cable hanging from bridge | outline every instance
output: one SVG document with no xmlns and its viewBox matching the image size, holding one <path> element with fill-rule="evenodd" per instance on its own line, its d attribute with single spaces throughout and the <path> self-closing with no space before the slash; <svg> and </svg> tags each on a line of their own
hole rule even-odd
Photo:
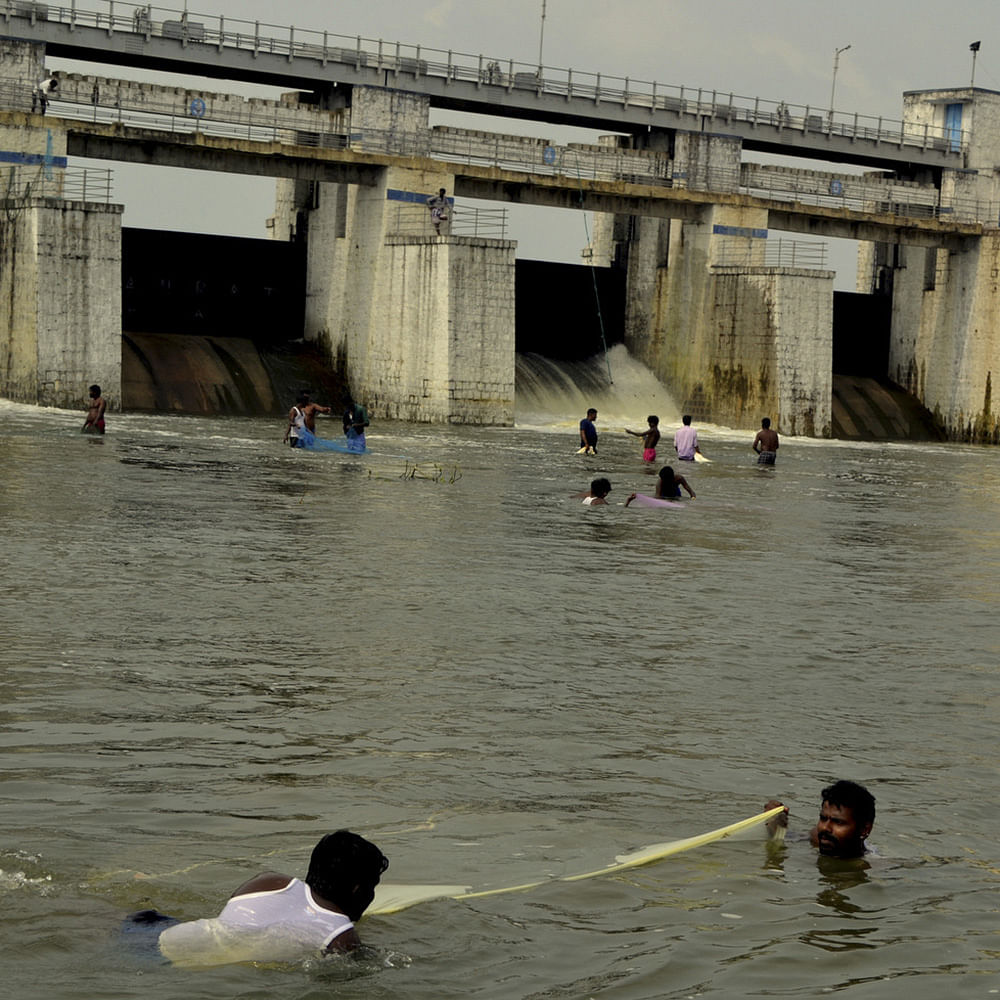
<svg viewBox="0 0 1000 1000">
<path fill-rule="evenodd" d="M 590 264 L 597 314 L 609 381 L 613 385 L 614 381 L 611 369 L 599 292 L 594 265 L 594 248 L 591 241 L 584 202 L 584 195 L 580 170 L 579 156 L 575 155 L 576 168 L 580 203 L 582 209 L 586 240 L 586 244 L 590 249 Z"/>
</svg>

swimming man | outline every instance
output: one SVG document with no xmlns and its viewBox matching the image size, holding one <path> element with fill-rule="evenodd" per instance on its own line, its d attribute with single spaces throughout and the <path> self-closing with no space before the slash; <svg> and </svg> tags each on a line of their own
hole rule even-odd
<svg viewBox="0 0 1000 1000">
<path fill-rule="evenodd" d="M 822 802 L 818 822 L 809 834 L 810 843 L 818 849 L 821 855 L 839 858 L 858 858 L 869 852 L 865 841 L 870 834 L 875 820 L 875 799 L 865 787 L 852 781 L 840 780 L 821 791 Z M 783 811 L 767 823 L 769 836 L 775 837 L 779 829 L 788 828 L 788 810 Z M 764 809 L 770 809 L 784 804 L 777 800 L 770 800 Z"/>
<path fill-rule="evenodd" d="M 358 835 L 341 829 L 322 838 L 314 848 L 305 880 L 273 872 L 264 873 L 246 882 L 235 891 L 218 917 L 172 924 L 158 933 L 159 952 L 175 964 L 204 966 L 243 962 L 294 962 L 320 954 L 353 951 L 361 945 L 354 926 L 374 898 L 375 889 L 389 861 L 376 846 Z M 172 921 L 156 911 L 143 911 L 130 917 L 131 924 L 158 924 Z"/>
</svg>

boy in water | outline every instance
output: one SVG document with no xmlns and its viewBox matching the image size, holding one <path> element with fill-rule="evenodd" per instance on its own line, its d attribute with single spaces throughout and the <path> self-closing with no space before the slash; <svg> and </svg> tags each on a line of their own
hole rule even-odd
<svg viewBox="0 0 1000 1000">
<path fill-rule="evenodd" d="M 661 437 L 658 427 L 659 420 L 658 416 L 652 415 L 647 417 L 648 429 L 643 432 L 638 432 L 626 429 L 626 433 L 633 436 L 641 437 L 643 440 L 643 461 L 649 463 L 654 462 L 656 457 L 656 446 Z"/>
<path fill-rule="evenodd" d="M 106 428 L 104 417 L 107 402 L 103 399 L 101 387 L 95 384 L 89 387 L 90 400 L 86 419 L 81 431 L 82 433 L 99 434 L 104 435 Z"/>
</svg>

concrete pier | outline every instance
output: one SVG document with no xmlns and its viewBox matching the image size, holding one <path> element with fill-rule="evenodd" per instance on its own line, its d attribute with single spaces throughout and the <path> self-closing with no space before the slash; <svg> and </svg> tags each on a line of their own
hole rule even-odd
<svg viewBox="0 0 1000 1000">
<path fill-rule="evenodd" d="M 920 248 L 907 245 L 881 246 L 866 257 L 869 268 L 863 280 L 891 288 L 893 314 L 889 364 L 891 378 L 914 394 L 939 420 L 953 439 L 1000 444 L 1000 400 L 994 397 L 993 383 L 1000 372 L 1000 191 L 995 164 L 1000 161 L 1000 93 L 981 89 L 957 88 L 904 94 L 905 113 L 915 121 L 949 122 L 970 134 L 966 170 L 944 171 L 941 190 L 969 215 L 989 205 L 990 221 L 982 236 L 962 249 Z"/>
<path fill-rule="evenodd" d="M 322 343 L 357 397 L 382 416 L 414 421 L 510 425 L 514 419 L 514 241 L 450 235 L 450 220 L 435 234 L 426 201 L 442 187 L 452 199 L 456 181 L 438 163 L 414 159 L 413 166 L 382 168 L 373 186 L 280 182 L 273 234 L 278 239 L 308 234 L 306 338 Z M 352 130 L 358 133 L 392 131 L 429 139 L 428 100 L 383 89 L 354 87 L 350 112 Z"/>
<path fill-rule="evenodd" d="M 765 247 L 768 236 L 768 210 L 715 204 L 694 221 L 633 218 L 604 223 L 597 251 L 609 260 L 628 261 L 625 345 L 658 375 L 684 410 L 698 419 L 735 427 L 756 427 L 761 415 L 769 415 L 783 433 L 824 437 L 831 433 L 833 271 L 765 265 Z M 677 135 L 674 146 L 674 183 L 702 187 L 739 183 L 739 147 L 736 139 Z"/>
</svg>

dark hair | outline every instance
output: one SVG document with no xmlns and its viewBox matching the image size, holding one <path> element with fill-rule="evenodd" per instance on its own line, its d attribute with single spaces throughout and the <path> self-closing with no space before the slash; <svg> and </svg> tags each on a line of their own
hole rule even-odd
<svg viewBox="0 0 1000 1000">
<path fill-rule="evenodd" d="M 99 385 L 94 384 L 90 386 L 88 391 L 92 396 L 99 397 L 102 391 Z"/>
<path fill-rule="evenodd" d="M 313 849 L 305 881 L 316 893 L 337 906 L 353 920 L 358 919 L 371 898 L 371 894 L 381 875 L 389 867 L 389 861 L 375 845 L 358 835 L 345 830 L 338 830 L 323 837 Z M 359 912 L 357 901 L 362 896 L 366 899 Z"/>
<path fill-rule="evenodd" d="M 852 781 L 846 780 L 838 780 L 832 785 L 822 790 L 822 801 L 832 805 L 850 808 L 858 827 L 874 824 L 876 812 L 875 807 L 875 799 L 865 787 Z"/>
<path fill-rule="evenodd" d="M 311 395 L 307 392 L 303 391 L 298 394 L 296 401 L 299 405 L 303 405 L 308 403 Z"/>
<path fill-rule="evenodd" d="M 650 415 L 647 419 L 648 423 L 656 425 L 659 423 L 659 417 L 655 415 Z"/>
<path fill-rule="evenodd" d="M 763 417 L 761 423 L 762 428 L 766 429 L 770 428 L 771 422 L 769 417 Z"/>
<path fill-rule="evenodd" d="M 689 415 L 685 415 L 681 418 L 684 425 L 690 425 L 693 418 Z"/>
<path fill-rule="evenodd" d="M 666 485 L 673 485 L 676 483 L 676 479 L 674 471 L 671 466 L 665 466 L 660 470 L 659 475 L 660 480 Z"/>
<path fill-rule="evenodd" d="M 606 478 L 601 477 L 592 481 L 590 489 L 591 494 L 602 498 L 608 494 L 612 489 L 610 481 Z"/>
<path fill-rule="evenodd" d="M 588 408 L 587 413 L 588 418 L 592 412 L 594 414 L 596 415 L 598 411 L 594 408 Z"/>
</svg>

